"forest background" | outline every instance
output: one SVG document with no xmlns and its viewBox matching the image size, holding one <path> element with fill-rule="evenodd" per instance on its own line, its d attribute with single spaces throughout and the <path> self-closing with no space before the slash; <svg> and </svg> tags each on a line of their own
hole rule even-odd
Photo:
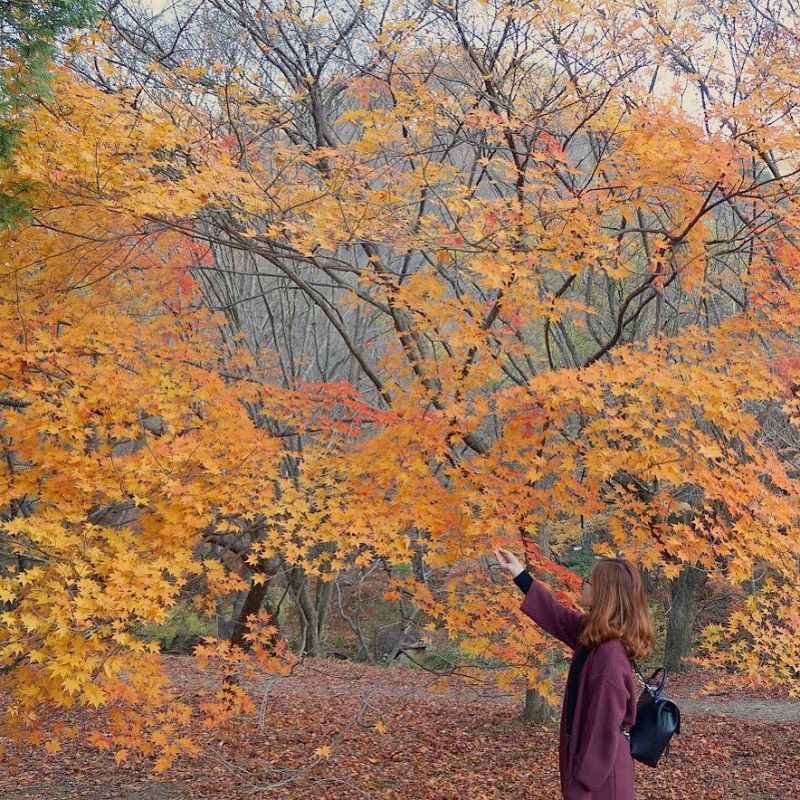
<svg viewBox="0 0 800 800">
<path fill-rule="evenodd" d="M 311 666 L 335 683 L 345 659 L 376 668 L 402 664 L 436 690 L 515 698 L 523 725 L 551 721 L 567 654 L 517 613 L 521 599 L 490 556 L 497 545 L 525 555 L 529 568 L 570 603 L 597 555 L 625 555 L 643 571 L 659 636 L 651 666 L 700 669 L 715 690 L 798 695 L 800 632 L 798 259 L 800 19 L 792 2 L 607 2 L 593 9 L 578 3 L 205 0 L 154 7 L 135 1 L 96 6 L 65 0 L 41 8 L 13 2 L 4 8 L 0 38 L 0 337 L 0 683 L 8 741 L 59 752 L 84 740 L 123 766 L 139 758 L 161 773 L 197 757 L 212 729 L 264 731 L 272 685 L 288 686 Z M 274 790 L 304 779 L 335 751 L 322 723 L 312 759 L 269 783 Z M 392 736 L 385 714 L 364 723 L 368 702 L 345 724 Z M 193 653 L 180 669 L 162 653 Z"/>
</svg>

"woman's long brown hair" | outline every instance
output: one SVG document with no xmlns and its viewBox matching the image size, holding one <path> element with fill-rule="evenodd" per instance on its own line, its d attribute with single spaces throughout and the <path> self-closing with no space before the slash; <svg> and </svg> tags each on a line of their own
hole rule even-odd
<svg viewBox="0 0 800 800">
<path fill-rule="evenodd" d="M 651 655 L 655 642 L 655 632 L 642 581 L 636 568 L 626 559 L 603 558 L 594 563 L 590 573 L 593 601 L 591 608 L 584 620 L 584 626 L 579 638 L 580 643 L 591 648 L 611 639 L 620 639 L 629 657 L 633 659 L 647 659 Z"/>
</svg>

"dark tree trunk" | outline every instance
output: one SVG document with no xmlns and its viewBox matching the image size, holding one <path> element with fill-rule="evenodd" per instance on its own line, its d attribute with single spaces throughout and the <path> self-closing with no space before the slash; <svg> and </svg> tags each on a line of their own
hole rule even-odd
<svg viewBox="0 0 800 800">
<path fill-rule="evenodd" d="M 706 572 L 693 566 L 685 565 L 677 578 L 671 582 L 671 605 L 667 619 L 667 629 L 665 646 L 664 663 L 668 671 L 680 671 L 688 668 L 683 659 L 690 654 L 693 642 L 694 626 L 698 597 L 706 582 L 708 577 Z"/>
<path fill-rule="evenodd" d="M 250 644 L 245 637 L 249 630 L 247 619 L 252 615 L 257 615 L 265 605 L 271 617 L 273 623 L 277 630 L 270 640 L 271 645 L 277 645 L 280 634 L 277 610 L 270 605 L 266 580 L 257 583 L 253 581 L 236 616 L 229 642 L 245 650 L 250 650 Z M 274 575 L 280 567 L 280 562 L 273 558 L 271 559 L 260 559 L 256 565 L 255 569 L 258 573 L 268 577 Z"/>
<path fill-rule="evenodd" d="M 249 650 L 250 644 L 245 637 L 249 630 L 249 626 L 247 622 L 248 617 L 259 613 L 267 591 L 266 583 L 252 583 L 234 625 L 230 640 L 231 644 L 239 647 L 245 650 Z"/>
</svg>

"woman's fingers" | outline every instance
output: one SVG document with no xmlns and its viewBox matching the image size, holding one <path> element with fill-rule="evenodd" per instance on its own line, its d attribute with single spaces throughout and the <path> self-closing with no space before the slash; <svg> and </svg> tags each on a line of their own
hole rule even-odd
<svg viewBox="0 0 800 800">
<path fill-rule="evenodd" d="M 515 567 L 517 560 L 515 556 L 509 551 L 502 548 L 496 548 L 494 552 L 497 559 L 501 566 L 509 570 Z"/>
</svg>

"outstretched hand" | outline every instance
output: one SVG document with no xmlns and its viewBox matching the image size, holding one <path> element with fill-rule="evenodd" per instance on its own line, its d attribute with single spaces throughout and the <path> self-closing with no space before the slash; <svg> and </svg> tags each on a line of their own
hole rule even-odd
<svg viewBox="0 0 800 800">
<path fill-rule="evenodd" d="M 494 555 L 501 566 L 515 577 L 523 571 L 524 567 L 518 558 L 514 554 L 507 550 L 502 548 L 496 548 L 494 551 Z"/>
</svg>

